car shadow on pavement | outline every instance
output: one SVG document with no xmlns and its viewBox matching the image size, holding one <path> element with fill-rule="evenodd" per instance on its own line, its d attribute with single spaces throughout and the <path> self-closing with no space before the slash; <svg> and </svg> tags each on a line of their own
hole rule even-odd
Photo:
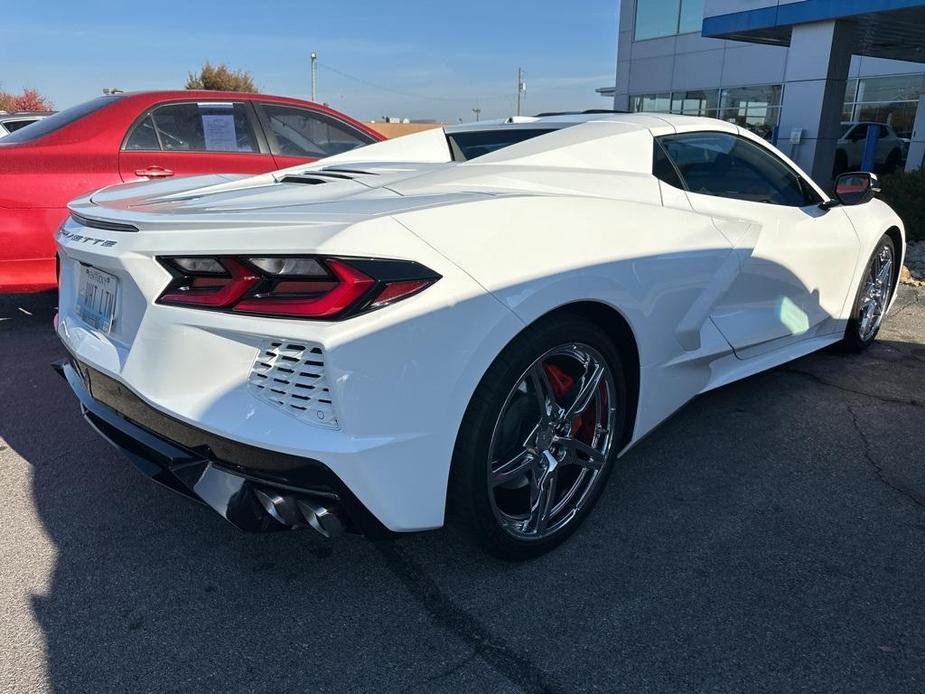
<svg viewBox="0 0 925 694">
<path fill-rule="evenodd" d="M 327 544 L 305 531 L 247 536 L 212 513 L 149 482 L 85 424 L 67 387 L 48 365 L 64 354 L 50 328 L 53 296 L 25 301 L 27 313 L 0 325 L 0 447 L 11 522 L 2 544 L 12 581 L 0 583 L 28 600 L 30 634 L 18 633 L 12 651 L 39 652 L 46 687 L 61 691 L 169 690 L 456 691 L 698 690 L 721 689 L 764 691 L 823 688 L 863 691 L 911 691 L 925 670 L 925 481 L 921 453 L 925 448 L 925 318 L 890 318 L 881 341 L 864 355 L 849 357 L 825 351 L 700 397 L 624 457 L 595 513 L 569 542 L 541 560 L 515 565 L 488 559 L 451 529 L 376 544 L 352 535 Z M 25 690 L 36 674 L 12 682 Z"/>
</svg>

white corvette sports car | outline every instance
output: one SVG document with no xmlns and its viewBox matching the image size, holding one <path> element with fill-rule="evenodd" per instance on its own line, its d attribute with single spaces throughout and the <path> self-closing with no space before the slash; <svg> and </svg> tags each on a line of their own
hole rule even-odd
<svg viewBox="0 0 925 694">
<path fill-rule="evenodd" d="M 872 342 L 892 299 L 905 245 L 902 221 L 875 196 L 877 179 L 866 173 L 840 177 L 833 200 L 778 150 L 734 125 L 711 119 L 635 114 L 567 114 L 433 130 L 372 145 L 298 168 L 254 177 L 214 176 L 117 186 L 75 201 L 58 237 L 60 265 L 59 335 L 71 356 L 59 365 L 92 425 L 155 479 L 210 506 L 241 528 L 259 530 L 310 527 L 327 537 L 346 529 L 376 535 L 439 528 L 448 509 L 493 553 L 514 559 L 539 555 L 566 538 L 590 512 L 620 454 L 696 395 L 838 342 L 857 351 Z"/>
</svg>

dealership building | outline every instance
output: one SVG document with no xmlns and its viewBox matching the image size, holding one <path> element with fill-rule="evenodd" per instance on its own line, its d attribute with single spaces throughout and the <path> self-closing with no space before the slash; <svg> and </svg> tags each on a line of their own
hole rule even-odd
<svg viewBox="0 0 925 694">
<path fill-rule="evenodd" d="M 772 140 L 818 180 L 830 180 L 834 171 L 863 167 L 883 171 L 921 166 L 925 150 L 925 0 L 622 0 L 619 16 L 619 38 L 615 86 L 597 90 L 613 100 L 614 110 L 664 112 L 715 117 L 742 125 Z"/>
</svg>

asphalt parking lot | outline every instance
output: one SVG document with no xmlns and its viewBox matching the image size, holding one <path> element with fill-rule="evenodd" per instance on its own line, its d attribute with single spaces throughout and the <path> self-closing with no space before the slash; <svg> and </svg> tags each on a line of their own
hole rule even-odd
<svg viewBox="0 0 925 694">
<path fill-rule="evenodd" d="M 624 458 L 596 512 L 570 542 L 546 558 L 519 565 L 490 560 L 449 530 L 377 543 L 353 536 L 327 544 L 307 533 L 243 535 L 212 513 L 149 483 L 85 424 L 63 381 L 47 365 L 63 353 L 50 329 L 54 297 L 0 298 L 0 691 L 528 691 L 806 691 L 923 692 L 925 686 L 925 293 L 905 286 L 877 344 L 862 357 L 826 351 L 701 397 L 684 409 Z"/>
</svg>

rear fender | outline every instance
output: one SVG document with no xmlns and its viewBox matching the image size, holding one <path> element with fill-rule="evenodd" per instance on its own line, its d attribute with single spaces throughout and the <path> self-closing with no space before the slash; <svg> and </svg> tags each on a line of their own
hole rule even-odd
<svg viewBox="0 0 925 694">
<path fill-rule="evenodd" d="M 729 224 L 722 224 L 722 233 L 711 216 L 653 205 L 598 199 L 559 196 L 498 199 L 455 206 L 451 217 L 445 210 L 423 210 L 398 216 L 400 221 L 469 274 L 528 326 L 557 308 L 576 302 L 595 301 L 615 309 L 624 317 L 636 340 L 640 361 L 640 403 L 648 403 L 636 419 L 635 440 L 705 387 L 710 377 L 709 361 L 731 349 L 709 320 L 710 296 L 716 297 L 738 272 L 739 261 L 733 253 Z M 664 366 L 671 366 L 676 376 L 667 382 L 659 378 Z"/>
</svg>

